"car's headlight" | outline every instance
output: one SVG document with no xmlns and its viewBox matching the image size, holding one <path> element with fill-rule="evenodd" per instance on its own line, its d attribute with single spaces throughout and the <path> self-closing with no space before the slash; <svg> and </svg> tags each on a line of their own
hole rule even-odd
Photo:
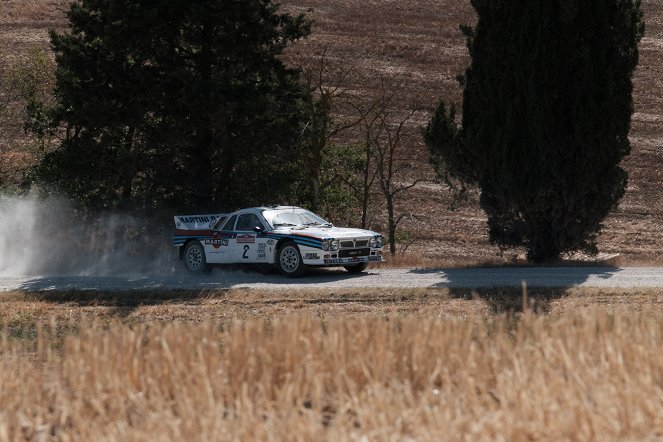
<svg viewBox="0 0 663 442">
<path fill-rule="evenodd" d="M 384 245 L 384 239 L 382 236 L 378 236 L 377 238 L 376 236 L 376 248 L 382 248 Z"/>
<path fill-rule="evenodd" d="M 369 244 L 371 248 L 377 248 L 377 239 L 378 238 L 374 237 L 370 239 Z"/>
<path fill-rule="evenodd" d="M 335 251 L 339 249 L 339 240 L 337 239 L 332 239 L 330 243 L 330 250 Z"/>
<path fill-rule="evenodd" d="M 322 250 L 326 251 L 329 250 L 330 240 L 328 239 L 323 239 L 321 243 Z"/>
</svg>

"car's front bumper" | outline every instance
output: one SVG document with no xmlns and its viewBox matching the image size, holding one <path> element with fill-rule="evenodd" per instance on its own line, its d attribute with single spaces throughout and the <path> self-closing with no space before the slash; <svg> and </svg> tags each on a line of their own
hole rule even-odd
<svg viewBox="0 0 663 442">
<path fill-rule="evenodd" d="M 378 262 L 385 261 L 381 255 L 379 256 L 368 256 L 360 257 L 338 258 L 330 258 L 324 259 L 324 265 L 349 265 L 361 263 L 366 262 Z"/>
<path fill-rule="evenodd" d="M 340 257 L 338 252 L 326 251 L 322 251 L 318 250 L 314 252 L 302 250 L 302 256 L 304 264 L 312 266 L 337 266 L 350 265 L 371 262 L 380 262 L 384 260 L 383 258 L 381 249 L 372 249 L 368 255 L 360 256 L 356 256 Z"/>
</svg>

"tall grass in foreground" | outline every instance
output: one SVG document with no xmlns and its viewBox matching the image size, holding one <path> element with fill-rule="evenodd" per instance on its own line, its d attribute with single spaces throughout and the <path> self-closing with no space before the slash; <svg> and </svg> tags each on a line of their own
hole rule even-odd
<svg viewBox="0 0 663 442">
<path fill-rule="evenodd" d="M 119 324 L 107 328 L 93 324 L 62 340 L 53 326 L 40 331 L 33 342 L 11 339 L 4 332 L 0 348 L 0 440 L 406 440 L 490 440 L 575 439 L 588 440 L 663 438 L 663 314 L 613 313 L 596 311 L 553 317 L 524 314 L 518 320 L 506 317 L 460 320 L 403 317 L 361 318 L 323 322 L 303 316 L 286 319 L 131 326 Z"/>
</svg>

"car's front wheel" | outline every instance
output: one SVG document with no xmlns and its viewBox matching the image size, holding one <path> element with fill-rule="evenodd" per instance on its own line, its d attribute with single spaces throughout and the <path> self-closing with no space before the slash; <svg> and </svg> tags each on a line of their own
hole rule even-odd
<svg viewBox="0 0 663 442">
<path fill-rule="evenodd" d="M 366 262 L 365 262 L 357 264 L 349 265 L 344 266 L 347 271 L 351 273 L 360 273 L 367 269 L 368 263 Z"/>
<path fill-rule="evenodd" d="M 201 243 L 197 241 L 191 241 L 186 245 L 184 253 L 184 261 L 186 268 L 190 271 L 194 273 L 202 273 L 208 270 L 208 266 L 206 260 L 204 249 Z"/>
<path fill-rule="evenodd" d="M 293 242 L 287 242 L 279 249 L 276 262 L 278 270 L 285 276 L 290 277 L 297 277 L 303 275 L 305 268 L 299 249 Z"/>
</svg>

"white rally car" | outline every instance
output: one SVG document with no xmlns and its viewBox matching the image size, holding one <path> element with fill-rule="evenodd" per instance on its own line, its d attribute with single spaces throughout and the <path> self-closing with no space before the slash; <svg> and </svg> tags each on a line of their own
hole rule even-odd
<svg viewBox="0 0 663 442">
<path fill-rule="evenodd" d="M 249 208 L 226 214 L 191 215 L 175 216 L 176 230 L 173 239 L 174 245 L 180 248 L 179 256 L 191 272 L 203 272 L 212 264 L 263 263 L 274 264 L 284 276 L 299 276 L 303 274 L 307 266 L 343 266 L 350 272 L 362 272 L 370 262 L 379 262 L 383 260 L 382 251 L 384 240 L 380 234 L 369 230 L 336 227 L 319 216 L 305 209 L 289 206 Z"/>
</svg>

